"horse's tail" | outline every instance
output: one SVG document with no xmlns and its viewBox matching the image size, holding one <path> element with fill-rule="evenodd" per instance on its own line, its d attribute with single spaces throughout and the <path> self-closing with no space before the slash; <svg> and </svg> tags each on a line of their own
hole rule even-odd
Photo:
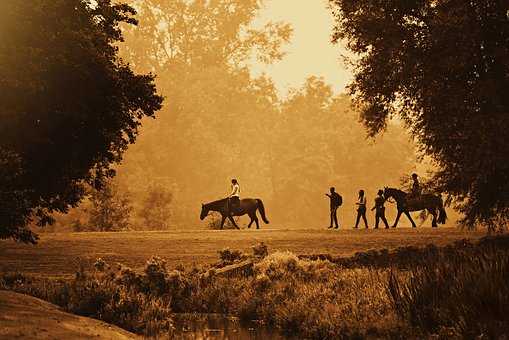
<svg viewBox="0 0 509 340">
<path fill-rule="evenodd" d="M 269 222 L 266 217 L 265 212 L 264 205 L 261 199 L 256 199 L 256 200 L 258 204 L 258 208 L 260 212 L 261 217 L 263 221 L 265 224 L 269 224 Z"/>
<path fill-rule="evenodd" d="M 440 203 L 438 209 L 439 209 L 439 213 L 437 221 L 440 224 L 445 224 L 447 218 L 447 214 L 442 200 L 440 197 Z"/>
</svg>

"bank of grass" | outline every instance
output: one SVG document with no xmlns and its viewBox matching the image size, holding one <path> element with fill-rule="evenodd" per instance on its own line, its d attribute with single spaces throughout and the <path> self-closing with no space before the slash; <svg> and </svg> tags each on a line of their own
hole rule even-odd
<svg viewBox="0 0 509 340">
<path fill-rule="evenodd" d="M 154 257 L 147 262 L 142 273 L 120 265 L 110 265 L 101 260 L 96 261 L 94 268 L 79 269 L 74 279 L 66 281 L 39 279 L 18 274 L 4 274 L 0 281 L 0 287 L 36 296 L 54 303 L 71 312 L 100 319 L 141 334 L 154 335 L 172 331 L 172 313 L 219 313 L 239 316 L 243 320 L 260 320 L 264 324 L 285 334 L 307 338 L 323 339 L 350 338 L 420 338 L 430 336 L 468 338 L 483 336 L 498 338 L 509 335 L 509 252 L 509 237 L 483 239 L 475 244 L 463 241 L 447 247 L 401 248 L 393 252 L 386 251 L 362 253 L 346 259 L 323 256 L 315 258 L 299 258 L 290 252 L 275 252 L 269 255 L 263 246 L 254 248 L 253 255 L 227 249 L 220 252 L 220 259 L 214 266 L 205 268 L 184 268 L 168 269 L 162 258 Z M 248 270 L 223 272 L 224 266 L 254 261 Z"/>
</svg>

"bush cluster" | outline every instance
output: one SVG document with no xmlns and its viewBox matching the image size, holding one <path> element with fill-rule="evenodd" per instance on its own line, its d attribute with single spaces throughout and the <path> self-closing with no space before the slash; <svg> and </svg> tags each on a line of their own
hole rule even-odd
<svg viewBox="0 0 509 340">
<path fill-rule="evenodd" d="M 153 335 L 172 330 L 172 313 L 217 313 L 237 316 L 243 321 L 256 320 L 287 335 L 318 339 L 382 337 L 396 338 L 437 336 L 441 338 L 474 338 L 480 336 L 499 338 L 509 335 L 509 290 L 507 283 L 509 276 L 509 237 L 485 238 L 476 245 L 465 241 L 443 248 L 399 249 L 394 252 L 368 252 L 348 259 L 351 268 L 323 259 L 303 259 L 289 252 L 275 252 L 267 256 L 267 247 L 263 243 L 253 247 L 253 256 L 226 248 L 219 252 L 219 261 L 210 268 L 188 268 L 168 269 L 163 258 L 152 257 L 141 272 L 119 265 L 111 266 L 99 258 L 88 272 L 82 267 L 71 281 L 39 280 L 17 273 L 0 275 L 0 289 L 11 289 L 39 297 L 59 305 L 71 312 L 100 319 L 141 334 Z M 399 258 L 406 254 L 415 254 L 415 265 L 409 269 L 407 258 L 404 270 L 394 267 L 378 268 L 380 256 Z M 252 263 L 252 270 L 225 276 L 225 266 L 242 263 Z"/>
<path fill-rule="evenodd" d="M 473 247 L 468 251 L 460 248 L 454 257 L 446 253 L 435 262 L 414 268 L 407 276 L 392 272 L 389 279 L 388 289 L 397 314 L 404 320 L 423 331 L 438 334 L 442 337 L 453 337 L 469 339 L 476 338 L 480 336 L 491 339 L 501 339 L 509 336 L 509 252 L 505 249 L 480 244 L 480 250 Z"/>
</svg>

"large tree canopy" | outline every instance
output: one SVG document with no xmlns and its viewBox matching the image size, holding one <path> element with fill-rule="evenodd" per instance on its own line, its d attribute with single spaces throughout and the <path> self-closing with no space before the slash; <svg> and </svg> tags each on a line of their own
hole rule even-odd
<svg viewBox="0 0 509 340">
<path fill-rule="evenodd" d="M 432 156 L 440 169 L 435 176 L 438 189 L 452 194 L 465 214 L 465 222 L 471 226 L 479 222 L 491 225 L 500 217 L 505 220 L 509 215 L 509 163 L 506 158 L 509 153 L 509 41 L 509 2 L 497 0 L 474 1 L 460 0 L 422 0 L 416 1 L 394 0 L 375 1 L 369 0 L 330 0 L 336 19 L 334 41 L 345 40 L 350 50 L 356 54 L 354 78 L 350 88 L 362 110 L 362 119 L 370 134 L 374 135 L 383 130 L 390 116 L 400 116 L 420 142 L 424 153 Z"/>
<path fill-rule="evenodd" d="M 117 44 L 123 40 L 119 23 L 136 24 L 135 11 L 127 5 L 114 5 L 108 0 L 91 1 L 81 0 L 16 0 L 0 2 L 0 123 L 0 237 L 35 242 L 35 236 L 26 226 L 35 219 L 41 225 L 51 221 L 47 214 L 55 211 L 66 212 L 69 207 L 77 204 L 84 193 L 83 184 L 87 182 L 99 187 L 104 179 L 113 175 L 112 164 L 119 162 L 128 145 L 135 141 L 142 116 L 152 116 L 161 106 L 162 98 L 157 95 L 152 75 L 137 75 L 117 55 Z"/>
</svg>

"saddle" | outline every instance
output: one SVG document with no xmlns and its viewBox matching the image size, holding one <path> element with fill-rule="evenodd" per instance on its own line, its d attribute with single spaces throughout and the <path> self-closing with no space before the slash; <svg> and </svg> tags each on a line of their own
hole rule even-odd
<svg viewBox="0 0 509 340">
<path fill-rule="evenodd" d="M 230 213 L 235 213 L 239 211 L 240 207 L 240 200 L 236 201 L 237 200 L 233 200 L 230 196 L 227 201 L 227 208 Z"/>
<path fill-rule="evenodd" d="M 421 195 L 417 195 L 409 194 L 406 198 L 406 206 L 409 207 L 414 206 L 420 202 L 421 200 Z"/>
</svg>

